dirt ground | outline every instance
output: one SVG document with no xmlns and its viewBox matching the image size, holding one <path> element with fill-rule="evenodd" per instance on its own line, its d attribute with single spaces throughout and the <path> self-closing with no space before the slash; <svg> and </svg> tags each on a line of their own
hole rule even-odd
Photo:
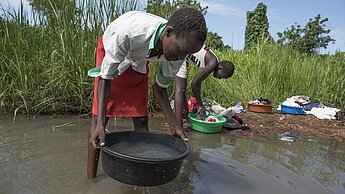
<svg viewBox="0 0 345 194">
<path fill-rule="evenodd" d="M 247 112 L 238 114 L 239 117 L 248 125 L 249 129 L 247 130 L 233 130 L 231 131 L 227 130 L 224 134 L 239 137 L 266 136 L 267 136 L 274 132 L 294 132 L 299 134 L 303 137 L 316 137 L 333 140 L 345 142 L 345 120 L 323 120 L 319 119 L 313 115 L 295 115 L 274 113 L 270 114 L 262 113 Z"/>
</svg>

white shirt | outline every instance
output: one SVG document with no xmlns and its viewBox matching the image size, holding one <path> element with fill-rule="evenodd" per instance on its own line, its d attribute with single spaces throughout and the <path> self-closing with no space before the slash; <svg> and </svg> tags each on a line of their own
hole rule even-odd
<svg viewBox="0 0 345 194">
<path fill-rule="evenodd" d="M 149 53 L 153 48 L 157 42 L 166 24 L 167 20 L 155 15 L 138 11 L 130 11 L 122 15 L 115 20 L 107 27 L 103 36 L 103 41 L 105 52 L 105 56 L 102 62 L 100 69 L 93 72 L 91 75 L 89 70 L 89 76 L 94 77 L 100 76 L 104 79 L 111 79 L 116 76 L 122 74 L 130 65 L 136 71 L 142 73 L 147 73 L 146 66 L 147 61 L 160 61 L 164 62 L 161 68 L 162 77 L 169 80 L 173 80 L 173 78 L 182 65 L 183 61 L 167 61 L 162 54 L 159 58 L 155 57 L 147 58 Z M 162 87 L 168 87 L 168 85 L 157 82 Z"/>
<path fill-rule="evenodd" d="M 185 79 L 187 79 L 188 75 L 188 67 L 189 61 L 192 61 L 201 70 L 205 68 L 206 64 L 205 56 L 208 51 L 212 52 L 217 59 L 217 62 L 219 62 L 219 60 L 212 50 L 210 49 L 205 45 L 199 50 L 199 51 L 187 57 L 187 60 L 184 61 L 176 76 Z"/>
</svg>

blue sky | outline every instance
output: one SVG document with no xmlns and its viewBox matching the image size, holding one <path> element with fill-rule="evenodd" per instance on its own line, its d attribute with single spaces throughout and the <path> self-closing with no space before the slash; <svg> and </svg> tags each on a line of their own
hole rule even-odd
<svg viewBox="0 0 345 194">
<path fill-rule="evenodd" d="M 327 50 L 321 50 L 322 53 L 333 53 L 337 50 L 345 52 L 345 0 L 264 0 L 260 1 L 254 0 L 201 0 L 202 5 L 207 5 L 209 8 L 206 16 L 205 16 L 209 30 L 216 32 L 223 37 L 223 42 L 231 46 L 235 49 L 243 49 L 244 45 L 244 38 L 246 22 L 246 11 L 253 11 L 256 7 L 258 3 L 262 2 L 267 5 L 267 15 L 269 23 L 269 31 L 275 40 L 277 39 L 277 32 L 282 32 L 296 22 L 302 26 L 306 25 L 310 18 L 314 18 L 317 14 L 321 14 L 322 18 L 328 18 L 329 20 L 326 24 L 331 31 L 330 36 L 337 41 L 335 44 L 330 44 Z"/>
<path fill-rule="evenodd" d="M 330 36 L 337 41 L 335 44 L 330 44 L 327 50 L 321 50 L 321 53 L 334 53 L 336 50 L 345 52 L 345 0 L 260 0 L 262 1 L 255 0 L 199 0 L 203 6 L 209 6 L 208 11 L 205 17 L 210 31 L 216 32 L 223 38 L 223 42 L 231 46 L 238 51 L 244 48 L 244 38 L 246 22 L 246 11 L 253 11 L 256 7 L 258 3 L 262 2 L 268 6 L 267 15 L 269 22 L 269 31 L 275 40 L 277 39 L 277 32 L 282 32 L 296 22 L 302 26 L 306 25 L 310 18 L 314 18 L 317 14 L 321 14 L 322 18 L 328 18 L 327 26 L 331 31 Z M 5 7 L 10 4 L 16 7 L 19 5 L 20 0 L 0 0 L 1 5 Z M 144 4 L 147 0 L 141 0 Z M 27 0 L 23 3 L 27 5 Z"/>
</svg>

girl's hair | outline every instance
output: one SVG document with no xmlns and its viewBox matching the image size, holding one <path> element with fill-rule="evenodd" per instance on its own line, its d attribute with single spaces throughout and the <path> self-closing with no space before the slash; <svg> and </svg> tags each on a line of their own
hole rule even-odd
<svg viewBox="0 0 345 194">
<path fill-rule="evenodd" d="M 205 42 L 207 35 L 207 31 L 206 22 L 204 17 L 202 13 L 195 9 L 191 8 L 184 8 L 176 10 L 169 19 L 166 25 L 170 25 L 173 29 L 175 36 L 178 37 L 185 34 L 189 34 L 191 32 L 195 32 L 195 33 L 200 41 Z"/>
</svg>

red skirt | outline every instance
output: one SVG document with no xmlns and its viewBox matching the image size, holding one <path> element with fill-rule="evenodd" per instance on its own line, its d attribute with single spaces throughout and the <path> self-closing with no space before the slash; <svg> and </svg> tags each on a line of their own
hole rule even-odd
<svg viewBox="0 0 345 194">
<path fill-rule="evenodd" d="M 107 104 L 106 117 L 140 117 L 148 115 L 148 63 L 147 65 L 147 70 L 146 74 L 140 73 L 134 70 L 131 66 L 122 74 L 114 78 L 111 82 L 111 87 L 109 99 Z M 97 45 L 96 58 L 96 66 L 101 66 L 105 53 L 102 36 L 100 38 Z M 98 115 L 98 98 L 97 100 L 98 83 L 99 77 L 96 77 L 94 84 L 94 95 L 92 111 L 93 114 Z"/>
</svg>

